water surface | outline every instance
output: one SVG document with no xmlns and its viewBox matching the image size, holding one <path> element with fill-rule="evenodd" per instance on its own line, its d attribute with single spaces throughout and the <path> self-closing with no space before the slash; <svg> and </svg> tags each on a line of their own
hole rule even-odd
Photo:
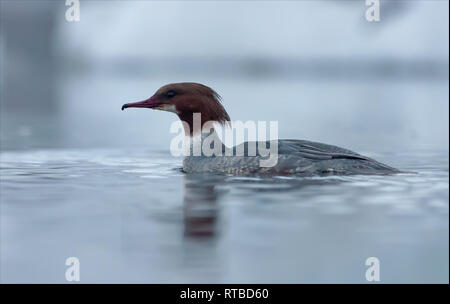
<svg viewBox="0 0 450 304">
<path fill-rule="evenodd" d="M 113 149 L 89 149 L 79 150 L 56 149 L 1 152 L 1 163 L 1 282 L 65 282 L 65 258 L 72 256 L 80 258 L 81 282 L 122 283 L 126 282 L 147 283 L 246 283 L 250 282 L 281 283 L 365 282 L 365 260 L 373 255 L 381 261 L 381 282 L 448 282 L 449 232 L 448 228 L 449 192 L 448 151 L 411 151 L 407 153 L 384 153 L 367 155 L 391 165 L 418 173 L 389 176 L 361 176 L 306 178 L 296 177 L 243 177 L 212 175 L 187 175 L 180 171 L 181 159 L 174 158 L 164 151 Z"/>
</svg>

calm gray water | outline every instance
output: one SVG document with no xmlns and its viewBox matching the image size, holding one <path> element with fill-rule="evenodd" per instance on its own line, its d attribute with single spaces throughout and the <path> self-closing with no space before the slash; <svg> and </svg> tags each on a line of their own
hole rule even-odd
<svg viewBox="0 0 450 304">
<path fill-rule="evenodd" d="M 196 283 L 245 282 L 292 283 L 365 282 L 365 259 L 374 256 L 380 260 L 382 282 L 448 282 L 449 230 L 448 222 L 449 176 L 447 151 L 412 151 L 407 153 L 369 154 L 379 160 L 403 169 L 413 170 L 418 173 L 389 176 L 324 177 L 318 178 L 278 177 L 265 178 L 206 175 L 187 175 L 180 172 L 181 160 L 172 157 L 166 152 L 141 149 L 93 149 L 77 150 L 56 149 L 1 152 L 1 282 L 65 282 L 66 258 L 74 255 L 80 259 L 81 282 Z"/>
</svg>

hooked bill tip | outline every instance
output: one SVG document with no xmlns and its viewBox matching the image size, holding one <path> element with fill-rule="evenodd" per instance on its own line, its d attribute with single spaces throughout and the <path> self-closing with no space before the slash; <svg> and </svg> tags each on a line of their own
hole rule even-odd
<svg viewBox="0 0 450 304">
<path fill-rule="evenodd" d="M 128 107 L 128 105 L 126 104 L 124 104 L 121 109 L 122 111 Z"/>
</svg>

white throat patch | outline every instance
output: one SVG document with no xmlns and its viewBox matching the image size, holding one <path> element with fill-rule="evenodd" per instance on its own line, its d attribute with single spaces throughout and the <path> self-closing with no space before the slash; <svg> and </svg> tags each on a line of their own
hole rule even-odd
<svg viewBox="0 0 450 304">
<path fill-rule="evenodd" d="M 164 104 L 155 108 L 156 109 L 160 110 L 165 111 L 171 112 L 177 114 L 176 107 L 174 105 Z"/>
</svg>

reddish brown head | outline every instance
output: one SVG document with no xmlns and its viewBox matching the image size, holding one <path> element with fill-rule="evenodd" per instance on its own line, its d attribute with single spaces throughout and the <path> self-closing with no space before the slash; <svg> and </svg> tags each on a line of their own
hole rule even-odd
<svg viewBox="0 0 450 304">
<path fill-rule="evenodd" d="M 212 89 L 204 85 L 196 83 L 187 83 L 179 83 L 169 84 L 162 87 L 149 99 L 139 102 L 124 104 L 122 110 L 133 107 L 140 108 L 149 108 L 173 112 L 177 114 L 180 119 L 188 124 L 192 133 L 193 127 L 193 113 L 201 113 L 201 121 L 202 125 L 208 121 L 216 121 L 220 123 L 226 123 L 230 121 L 229 116 L 220 102 L 220 96 Z"/>
</svg>

